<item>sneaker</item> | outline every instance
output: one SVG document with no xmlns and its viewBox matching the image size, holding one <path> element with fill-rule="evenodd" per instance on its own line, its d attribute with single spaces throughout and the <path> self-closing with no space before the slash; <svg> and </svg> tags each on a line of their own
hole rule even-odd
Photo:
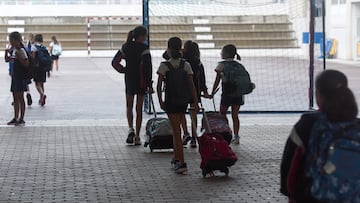
<svg viewBox="0 0 360 203">
<path fill-rule="evenodd" d="M 187 164 L 185 163 L 181 164 L 180 164 L 176 166 L 175 171 L 175 172 L 179 174 L 183 174 L 187 172 Z"/>
<path fill-rule="evenodd" d="M 14 117 L 12 120 L 7 123 L 7 125 L 16 125 L 17 121 Z"/>
<path fill-rule="evenodd" d="M 43 95 L 41 99 L 41 106 L 44 106 L 46 102 L 46 95 Z"/>
<path fill-rule="evenodd" d="M 25 121 L 22 119 L 21 119 L 17 121 L 15 125 L 17 126 L 21 126 L 25 125 Z"/>
<path fill-rule="evenodd" d="M 240 137 L 236 136 L 235 136 L 233 140 L 231 142 L 232 144 L 239 145 L 240 143 Z"/>
<path fill-rule="evenodd" d="M 30 106 L 32 105 L 32 98 L 30 93 L 27 93 L 26 98 L 27 96 L 27 105 Z"/>
<path fill-rule="evenodd" d="M 135 134 L 134 129 L 130 128 L 132 129 L 129 129 L 128 136 L 126 140 L 126 143 L 131 144 L 135 143 L 134 142 L 134 140 Z"/>
<path fill-rule="evenodd" d="M 191 140 L 191 136 L 187 133 L 183 135 L 183 139 L 182 139 L 183 141 L 183 145 L 187 145 L 187 143 Z"/>
<path fill-rule="evenodd" d="M 190 145 L 192 148 L 196 148 L 197 146 L 196 139 L 197 138 L 193 137 L 191 139 Z"/>
<path fill-rule="evenodd" d="M 141 141 L 139 136 L 135 136 L 134 141 L 134 145 L 137 145 L 135 146 L 141 145 Z"/>
<path fill-rule="evenodd" d="M 174 157 L 171 161 L 171 166 L 174 170 L 178 167 L 179 163 L 179 160 L 175 160 Z"/>
</svg>

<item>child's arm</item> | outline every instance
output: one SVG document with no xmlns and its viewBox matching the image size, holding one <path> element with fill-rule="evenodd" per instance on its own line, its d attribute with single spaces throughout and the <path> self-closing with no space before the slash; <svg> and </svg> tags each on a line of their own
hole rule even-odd
<svg viewBox="0 0 360 203">
<path fill-rule="evenodd" d="M 198 100 L 198 99 L 195 86 L 193 80 L 193 75 L 188 74 L 190 75 L 188 75 L 188 80 L 191 92 L 191 93 L 193 100 L 194 107 L 195 112 L 198 112 L 199 111 Z"/>
<path fill-rule="evenodd" d="M 216 78 L 212 89 L 211 96 L 212 98 L 216 92 L 216 90 L 218 87 L 221 79 L 220 74 L 221 73 L 217 71 Z"/>
<path fill-rule="evenodd" d="M 162 85 L 164 78 L 165 77 L 161 74 L 158 74 L 157 90 L 158 101 L 159 101 L 161 109 L 165 110 L 165 107 L 164 102 L 162 96 Z"/>
<path fill-rule="evenodd" d="M 21 48 L 21 49 L 17 51 L 16 55 L 16 59 L 20 61 L 20 63 L 27 67 L 29 66 L 29 62 L 27 57 L 26 52 L 24 48 Z"/>
<path fill-rule="evenodd" d="M 4 55 L 5 62 L 9 62 L 10 60 L 9 54 L 9 50 L 7 47 L 5 50 L 5 57 Z"/>
<path fill-rule="evenodd" d="M 209 95 L 207 89 L 205 75 L 204 67 L 202 63 L 199 67 L 200 67 L 200 91 L 204 92 L 204 95 L 206 98 L 210 96 Z"/>
</svg>

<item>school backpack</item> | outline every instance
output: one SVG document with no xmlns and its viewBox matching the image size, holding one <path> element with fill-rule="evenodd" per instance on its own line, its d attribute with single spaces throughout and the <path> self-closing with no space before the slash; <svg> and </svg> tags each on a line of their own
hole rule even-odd
<svg viewBox="0 0 360 203">
<path fill-rule="evenodd" d="M 319 118 L 315 123 L 312 129 L 306 153 L 305 166 L 305 178 L 308 182 L 305 191 L 311 197 L 321 202 L 332 203 L 336 203 L 340 202 L 345 203 L 356 203 L 360 202 L 360 123 L 359 121 L 339 123 L 331 123 L 324 114 L 319 114 Z"/>
<path fill-rule="evenodd" d="M 52 51 L 52 55 L 59 56 L 62 54 L 62 49 L 61 44 L 53 44 Z"/>
<path fill-rule="evenodd" d="M 35 45 L 35 46 L 37 49 L 35 56 L 36 64 L 37 67 L 47 72 L 51 70 L 51 65 L 52 63 L 50 55 L 46 47 L 42 45 Z"/>
<path fill-rule="evenodd" d="M 249 73 L 248 73 L 243 65 L 236 61 L 224 61 L 220 62 L 224 67 L 224 68 L 221 74 L 222 74 L 222 85 L 223 93 L 228 96 L 233 97 L 242 97 L 243 95 L 251 93 L 253 89 Z"/>
<path fill-rule="evenodd" d="M 33 79 L 34 77 L 34 73 L 35 65 L 34 60 L 31 55 L 30 52 L 26 51 L 27 56 L 28 60 L 28 65 L 29 66 L 25 67 L 25 78 L 29 80 Z"/>
<path fill-rule="evenodd" d="M 170 105 L 181 106 L 187 105 L 190 102 L 191 98 L 191 94 L 189 85 L 188 74 L 185 70 L 184 68 L 185 60 L 181 59 L 180 64 L 178 68 L 174 68 L 170 62 L 169 61 L 161 62 L 164 64 L 170 69 L 166 72 L 165 77 L 165 103 Z"/>
</svg>

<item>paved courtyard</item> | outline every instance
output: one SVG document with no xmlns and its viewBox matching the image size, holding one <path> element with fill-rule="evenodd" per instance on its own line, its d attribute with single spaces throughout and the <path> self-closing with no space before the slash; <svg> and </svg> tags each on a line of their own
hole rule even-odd
<svg viewBox="0 0 360 203">
<path fill-rule="evenodd" d="M 38 98 L 34 86 L 30 87 L 35 102 L 31 107 L 27 107 L 25 119 L 27 123 L 25 127 L 10 127 L 3 125 L 12 118 L 11 97 L 9 92 L 10 80 L 6 73 L 6 65 L 0 61 L 0 154 L 0 202 L 251 202 L 286 202 L 286 198 L 279 193 L 279 165 L 284 144 L 294 122 L 299 118 L 300 114 L 240 114 L 241 126 L 241 145 L 232 147 L 240 160 L 231 168 L 228 178 L 217 171 L 215 177 L 202 178 L 198 149 L 186 148 L 185 155 L 189 170 L 188 175 L 178 175 L 173 172 L 170 165 L 171 150 L 162 150 L 151 153 L 149 148 L 129 146 L 125 144 L 127 130 L 125 116 L 123 79 L 112 70 L 108 58 L 62 58 L 60 71 L 53 75 L 46 84 L 47 103 L 45 107 L 38 106 L 36 102 Z M 358 87 L 358 71 L 349 65 L 348 69 L 357 82 L 350 84 Z M 144 115 L 144 123 L 152 116 Z"/>
</svg>

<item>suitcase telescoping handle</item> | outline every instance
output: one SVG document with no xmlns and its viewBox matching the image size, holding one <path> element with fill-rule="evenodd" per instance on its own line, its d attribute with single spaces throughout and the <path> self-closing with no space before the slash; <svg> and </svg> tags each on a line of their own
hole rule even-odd
<svg viewBox="0 0 360 203">
<path fill-rule="evenodd" d="M 157 118 L 157 114 L 154 103 L 152 95 L 153 94 L 149 94 L 150 101 L 151 105 L 152 108 L 154 113 L 154 117 Z"/>
<path fill-rule="evenodd" d="M 214 110 L 214 112 L 217 112 L 216 105 L 215 106 L 215 101 L 214 97 L 217 92 L 219 91 L 220 87 L 218 87 L 218 89 L 217 87 L 213 93 L 214 94 L 210 96 L 213 96 L 211 98 Z M 201 106 L 203 106 L 202 102 L 200 100 Z M 207 98 L 203 95 L 200 96 L 205 98 Z"/>
</svg>

